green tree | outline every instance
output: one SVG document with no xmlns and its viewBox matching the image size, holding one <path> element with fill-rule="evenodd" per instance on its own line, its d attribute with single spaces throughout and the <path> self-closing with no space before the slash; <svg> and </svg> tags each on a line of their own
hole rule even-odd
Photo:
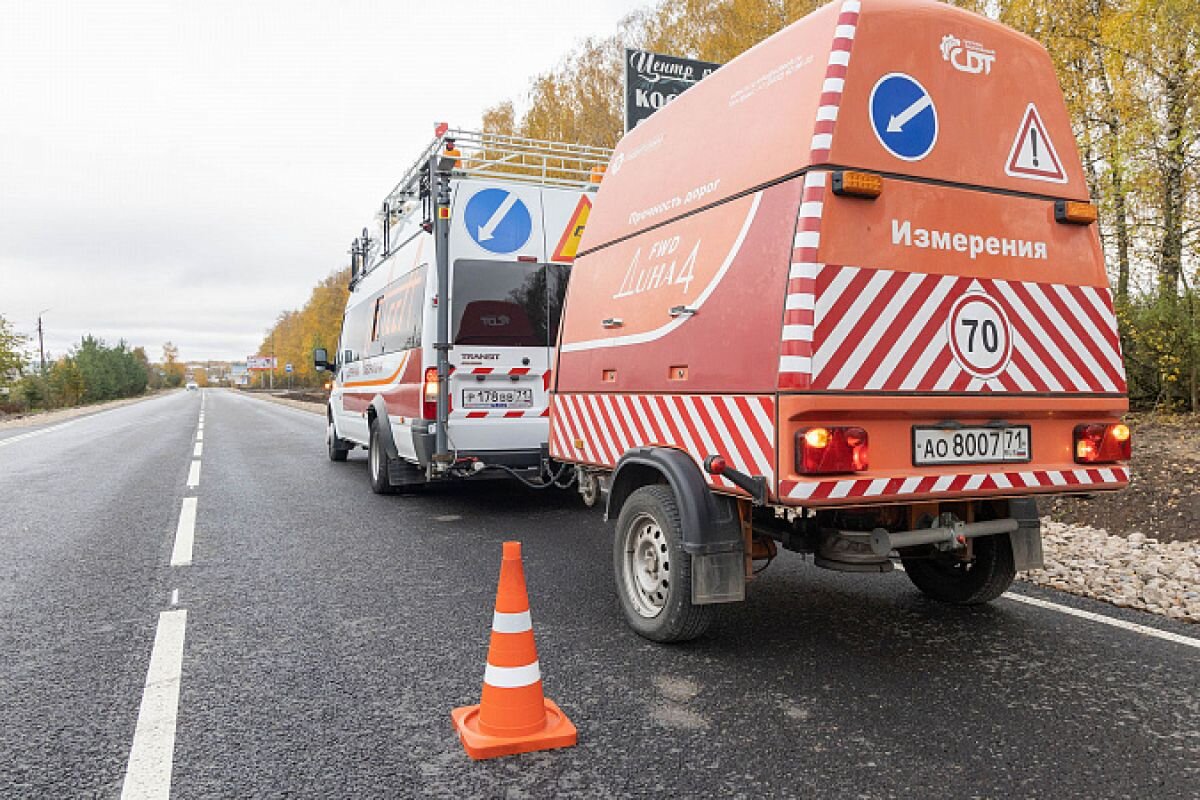
<svg viewBox="0 0 1200 800">
<path fill-rule="evenodd" d="M 18 377 L 24 362 L 23 348 L 27 339 L 13 330 L 11 325 L 4 316 L 0 314 L 0 386 L 10 384 L 10 379 Z"/>
</svg>

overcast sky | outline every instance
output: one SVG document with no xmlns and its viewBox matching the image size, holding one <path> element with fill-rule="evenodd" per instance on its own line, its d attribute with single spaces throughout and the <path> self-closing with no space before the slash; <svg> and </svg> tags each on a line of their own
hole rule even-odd
<svg viewBox="0 0 1200 800">
<path fill-rule="evenodd" d="M 431 136 L 436 120 L 473 128 L 483 109 L 503 99 L 523 99 L 532 76 L 555 65 L 582 36 L 610 33 L 639 0 L 469 2 L 213 0 L 123 2 L 119 0 L 0 0 L 0 314 L 30 335 L 43 308 L 47 350 L 61 355 L 85 333 L 142 346 L 156 360 L 166 339 L 179 345 L 182 359 L 240 359 L 253 352 L 279 311 L 302 306 L 315 282 L 346 262 L 347 245 Z"/>
</svg>

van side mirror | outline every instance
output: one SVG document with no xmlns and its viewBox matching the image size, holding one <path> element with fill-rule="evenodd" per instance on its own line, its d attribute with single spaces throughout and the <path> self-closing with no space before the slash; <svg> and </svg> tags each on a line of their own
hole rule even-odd
<svg viewBox="0 0 1200 800">
<path fill-rule="evenodd" d="M 313 351 L 313 359 L 314 367 L 319 371 L 327 370 L 332 371 L 336 371 L 336 364 L 329 362 L 328 357 L 327 350 L 323 348 L 318 348 Z"/>
</svg>

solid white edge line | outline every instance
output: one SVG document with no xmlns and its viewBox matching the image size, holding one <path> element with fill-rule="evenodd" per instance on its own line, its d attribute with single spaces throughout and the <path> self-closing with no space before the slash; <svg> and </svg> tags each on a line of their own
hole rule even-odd
<svg viewBox="0 0 1200 800">
<path fill-rule="evenodd" d="M 1054 611 L 1148 636 L 1200 649 L 1200 639 L 1185 636 L 1171 632 L 1059 604 L 1029 596 L 1007 592 L 1001 597 L 1029 605 Z"/>
<path fill-rule="evenodd" d="M 194 533 L 197 511 L 197 497 L 188 497 L 183 499 L 180 515 L 177 527 L 175 542 L 170 564 L 174 566 L 185 566 L 191 564 L 193 551 Z"/>
<path fill-rule="evenodd" d="M 187 614 L 186 609 L 175 609 L 160 613 L 139 713 L 121 795 L 122 800 L 137 800 L 169 797 Z"/>
<path fill-rule="evenodd" d="M 1108 616 L 1071 607 L 1038 598 L 1006 591 L 1001 597 L 1044 609 L 1058 612 L 1106 625 L 1200 649 L 1200 638 L 1190 637 Z M 903 573 L 904 569 L 902 564 L 893 562 L 895 570 Z"/>
<path fill-rule="evenodd" d="M 194 488 L 198 486 L 200 478 L 200 474 L 201 462 L 198 460 L 193 460 L 189 469 L 187 481 L 187 486 L 190 488 Z"/>
</svg>

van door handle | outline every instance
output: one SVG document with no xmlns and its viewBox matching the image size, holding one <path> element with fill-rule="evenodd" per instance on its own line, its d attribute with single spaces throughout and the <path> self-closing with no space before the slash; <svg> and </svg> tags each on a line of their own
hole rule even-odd
<svg viewBox="0 0 1200 800">
<path fill-rule="evenodd" d="M 607 329 L 613 329 L 623 327 L 623 319 L 613 317 L 602 320 L 602 326 Z"/>
<path fill-rule="evenodd" d="M 669 308 L 669 315 L 674 318 L 685 315 L 688 316 L 694 315 L 698 313 L 698 309 L 684 305 L 679 305 Z"/>
</svg>

